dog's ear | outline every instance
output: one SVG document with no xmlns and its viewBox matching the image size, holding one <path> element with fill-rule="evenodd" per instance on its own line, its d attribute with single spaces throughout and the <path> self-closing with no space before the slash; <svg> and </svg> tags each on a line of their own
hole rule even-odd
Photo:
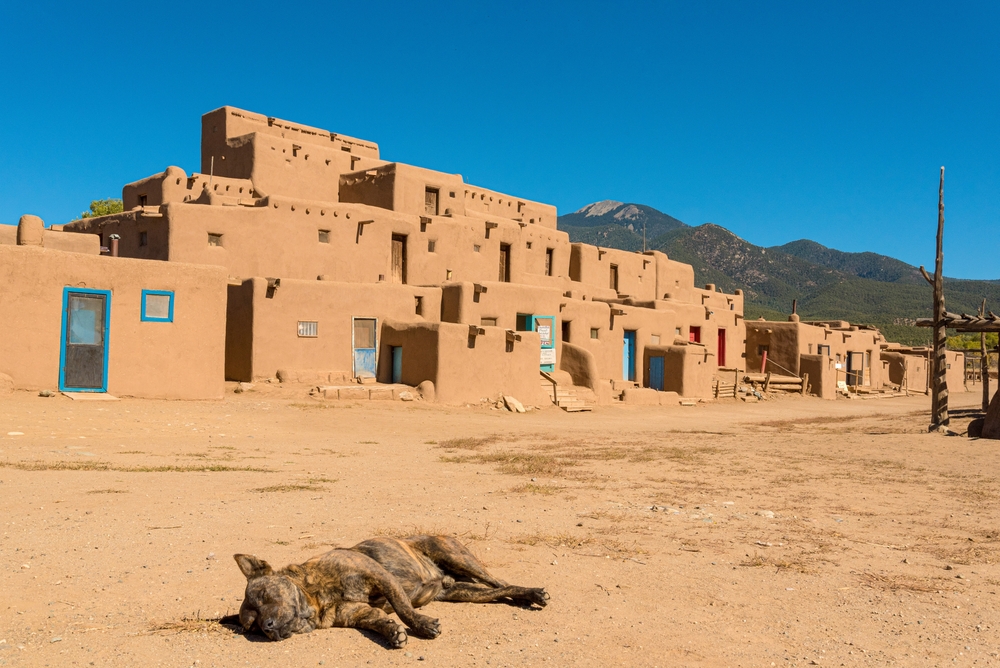
<svg viewBox="0 0 1000 668">
<path fill-rule="evenodd" d="M 298 609 L 297 613 L 299 618 L 305 619 L 309 619 L 313 618 L 315 611 L 309 604 L 308 598 L 302 589 L 298 587 L 296 587 L 298 595 Z"/>
<path fill-rule="evenodd" d="M 240 569 L 248 580 L 254 578 L 273 574 L 273 569 L 267 562 L 259 559 L 253 555 L 235 554 L 234 558 Z"/>
</svg>

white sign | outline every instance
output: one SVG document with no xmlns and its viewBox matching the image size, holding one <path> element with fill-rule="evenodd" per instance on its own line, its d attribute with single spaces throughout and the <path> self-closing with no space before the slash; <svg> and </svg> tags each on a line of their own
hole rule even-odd
<svg viewBox="0 0 1000 668">
<path fill-rule="evenodd" d="M 840 363 L 836 363 L 835 365 L 835 369 L 842 369 L 842 364 Z"/>
<path fill-rule="evenodd" d="M 545 346 L 547 345 L 551 345 L 552 341 L 551 326 L 549 325 L 543 325 L 539 324 L 537 327 L 537 331 L 541 340 L 541 345 Z"/>
<path fill-rule="evenodd" d="M 542 365 L 554 365 L 556 362 L 556 352 L 554 348 L 541 348 L 540 363 Z"/>
</svg>

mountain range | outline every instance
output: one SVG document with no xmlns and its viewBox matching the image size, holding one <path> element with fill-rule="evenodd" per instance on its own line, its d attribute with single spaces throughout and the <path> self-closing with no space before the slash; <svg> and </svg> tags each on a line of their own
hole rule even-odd
<svg viewBox="0 0 1000 668">
<path fill-rule="evenodd" d="M 670 258 L 693 265 L 697 284 L 713 283 L 728 293 L 741 288 L 745 295 L 745 318 L 787 319 L 793 300 L 797 300 L 797 311 L 803 319 L 837 319 L 878 326 L 889 340 L 909 344 L 929 344 L 931 330 L 912 326 L 917 317 L 931 317 L 931 289 L 916 267 L 891 257 L 870 252 L 854 253 L 842 252 L 805 239 L 773 247 L 761 247 L 744 240 L 722 227 L 711 223 L 692 227 L 649 206 L 604 200 L 559 217 L 557 226 L 569 234 L 571 241 L 635 251 L 645 248 L 664 251 Z M 948 311 L 976 313 L 983 298 L 995 311 L 1000 303 L 1000 281 L 945 279 L 945 294 Z"/>
</svg>

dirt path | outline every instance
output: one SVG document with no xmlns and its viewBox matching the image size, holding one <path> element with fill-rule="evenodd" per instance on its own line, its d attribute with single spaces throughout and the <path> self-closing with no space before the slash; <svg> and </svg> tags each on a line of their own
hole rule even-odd
<svg viewBox="0 0 1000 668">
<path fill-rule="evenodd" d="M 217 402 L 76 402 L 21 393 L 0 400 L 0 592 L 0 666 L 324 666 L 383 665 L 595 666 L 990 665 L 999 663 L 1000 455 L 994 443 L 925 433 L 928 398 L 830 402 L 796 397 L 754 405 L 723 402 L 688 408 L 602 408 L 590 414 L 565 414 L 553 408 L 520 415 L 477 408 L 446 408 L 416 403 L 323 404 L 307 398 L 304 391 L 265 387 Z M 407 649 L 391 651 L 357 630 L 323 630 L 274 644 L 210 621 L 238 611 L 245 583 L 230 555 L 251 552 L 279 566 L 378 534 L 426 532 L 458 533 L 498 576 L 517 584 L 548 587 L 553 603 L 541 611 L 503 605 L 433 604 L 424 611 L 441 619 L 443 635 L 434 641 L 411 639 Z M 953 396 L 952 405 L 976 406 L 978 394 Z"/>
</svg>

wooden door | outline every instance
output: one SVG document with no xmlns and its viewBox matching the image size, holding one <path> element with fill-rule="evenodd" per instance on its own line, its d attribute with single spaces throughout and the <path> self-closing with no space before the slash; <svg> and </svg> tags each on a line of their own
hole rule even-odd
<svg viewBox="0 0 1000 668">
<path fill-rule="evenodd" d="M 722 328 L 718 329 L 717 348 L 717 363 L 719 367 L 724 367 L 726 363 L 726 330 Z"/>
<path fill-rule="evenodd" d="M 660 356 L 654 356 L 649 358 L 649 387 L 662 392 L 664 388 L 664 357 Z"/>
<path fill-rule="evenodd" d="M 499 265 L 498 280 L 502 282 L 510 282 L 510 244 L 500 244 L 500 250 Z"/>
<path fill-rule="evenodd" d="M 354 375 L 358 378 L 370 378 L 376 376 L 376 356 L 377 338 L 376 331 L 377 321 L 373 318 L 353 318 L 353 339 Z"/>
<path fill-rule="evenodd" d="M 406 235 L 393 235 L 392 239 L 391 260 L 392 264 L 391 271 L 391 283 L 404 284 L 407 282 L 406 277 Z"/>
</svg>

